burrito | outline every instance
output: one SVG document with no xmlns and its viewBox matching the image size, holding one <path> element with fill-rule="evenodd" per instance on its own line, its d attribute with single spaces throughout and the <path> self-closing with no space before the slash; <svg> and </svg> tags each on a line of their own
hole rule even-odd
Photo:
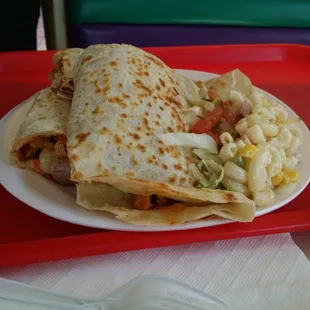
<svg viewBox="0 0 310 310">
<path fill-rule="evenodd" d="M 182 147 L 175 145 L 167 146 L 161 138 L 162 134 L 189 134 L 189 124 L 185 119 L 183 111 L 190 108 L 188 100 L 180 100 L 180 84 L 174 72 L 155 56 L 129 45 L 110 44 L 89 46 L 80 56 L 74 70 L 74 92 L 68 125 L 68 155 L 71 165 L 71 179 L 78 183 L 77 189 L 78 193 L 77 203 L 85 208 L 112 212 L 118 219 L 138 225 L 165 225 L 188 222 L 214 215 L 238 221 L 252 221 L 255 214 L 255 204 L 242 194 L 229 191 L 197 188 L 197 179 L 191 174 L 191 169 L 197 162 L 190 147 Z"/>
<path fill-rule="evenodd" d="M 31 103 L 31 107 L 24 121 L 19 129 L 13 142 L 10 154 L 10 160 L 13 165 L 22 168 L 30 169 L 55 181 L 61 184 L 70 184 L 70 165 L 67 154 L 67 149 L 66 145 L 67 141 L 66 134 L 68 118 L 70 107 L 70 101 L 59 98 L 50 88 L 46 88 L 37 93 L 25 101 Z"/>
<path fill-rule="evenodd" d="M 73 95 L 73 69 L 76 62 L 79 57 L 82 53 L 84 49 L 76 48 L 68 48 L 70 49 L 60 50 L 54 55 L 52 60 L 55 66 L 55 69 L 53 69 L 49 76 L 50 81 L 52 82 L 52 86 L 51 86 L 53 90 L 59 97 L 71 100 Z"/>
</svg>

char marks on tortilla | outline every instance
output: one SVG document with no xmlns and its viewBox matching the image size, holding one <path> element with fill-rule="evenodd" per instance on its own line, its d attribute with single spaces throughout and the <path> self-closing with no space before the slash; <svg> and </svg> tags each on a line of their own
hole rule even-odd
<svg viewBox="0 0 310 310">
<path fill-rule="evenodd" d="M 187 133 L 189 128 L 182 111 L 188 108 L 188 100 L 180 100 L 180 97 L 195 96 L 195 83 L 186 83 L 158 58 L 133 46 L 113 44 L 111 45 L 95 45 L 85 49 L 74 69 L 74 82 L 75 90 L 68 125 L 68 153 L 72 168 L 71 178 L 78 183 L 77 187 L 78 191 L 77 203 L 88 209 L 108 211 L 120 219 L 138 225 L 167 225 L 186 222 L 215 215 L 240 221 L 252 221 L 255 214 L 255 206 L 251 200 L 239 193 L 206 189 L 195 189 L 195 181 L 189 171 L 194 159 L 190 149 L 176 146 L 166 146 L 156 135 L 166 133 Z M 155 208 L 135 210 L 136 197 L 148 200 L 152 195 L 173 200 L 171 205 L 159 205 Z M 194 92 L 186 92 L 188 84 Z"/>
<path fill-rule="evenodd" d="M 189 173 L 189 166 L 191 162 L 190 151 L 181 148 L 165 146 L 155 135 L 170 132 L 188 132 L 188 127 L 182 116 L 182 104 L 177 100 L 176 83 L 174 72 L 156 57 L 132 46 L 115 44 L 103 46 L 99 45 L 91 46 L 85 50 L 76 66 L 75 90 L 69 122 L 68 141 L 69 156 L 73 164 L 73 172 L 72 176 L 75 181 L 88 180 L 112 175 L 147 180 L 154 182 L 166 183 L 189 186 L 194 182 Z M 89 144 L 97 145 L 89 151 Z M 136 161 L 140 165 L 133 165 Z M 79 160 L 73 160 L 78 156 Z M 83 81 L 86 76 L 87 82 Z"/>
</svg>

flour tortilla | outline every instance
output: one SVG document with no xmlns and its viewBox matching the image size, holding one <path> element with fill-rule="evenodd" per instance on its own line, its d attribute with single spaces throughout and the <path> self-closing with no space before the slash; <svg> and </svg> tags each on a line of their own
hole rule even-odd
<svg viewBox="0 0 310 310">
<path fill-rule="evenodd" d="M 51 174 L 49 167 L 58 165 L 57 170 L 61 164 L 61 174 L 71 170 L 70 168 L 66 153 L 66 135 L 68 118 L 70 107 L 70 101 L 59 98 L 50 88 L 46 88 L 35 94 L 25 101 L 30 102 L 31 107 L 24 121 L 21 125 L 13 142 L 10 154 L 10 161 L 12 165 L 22 168 L 30 169 L 47 176 Z M 25 157 L 23 149 L 25 147 L 31 148 L 31 146 L 39 143 L 41 145 L 37 149 L 39 154 L 29 158 Z M 52 143 L 48 143 L 50 147 L 47 151 L 46 147 L 49 138 L 55 139 L 55 148 Z M 53 174 L 57 172 L 53 170 Z M 38 166 L 38 159 L 40 163 Z M 36 149 L 34 146 L 32 149 Z"/>
<path fill-rule="evenodd" d="M 177 90 L 180 96 L 181 96 L 187 100 L 187 101 L 191 102 L 202 99 L 200 97 L 200 88 L 196 85 L 195 81 L 192 80 L 176 72 L 175 71 L 175 76 L 177 83 Z"/>
<path fill-rule="evenodd" d="M 234 90 L 240 93 L 245 97 L 250 97 L 252 92 L 254 88 L 249 78 L 245 75 L 238 69 L 234 70 L 226 73 L 218 77 L 210 79 L 204 82 L 207 87 L 215 91 L 220 97 L 223 101 L 230 100 L 230 90 Z"/>
<path fill-rule="evenodd" d="M 204 189 L 198 190 L 184 189 L 178 188 L 168 185 L 170 196 L 179 199 L 186 200 L 189 202 L 179 202 L 167 207 L 159 207 L 149 210 L 137 210 L 132 207 L 131 198 L 131 194 L 118 190 L 114 187 L 109 185 L 95 182 L 80 182 L 77 188 L 77 203 L 85 208 L 89 210 L 106 211 L 114 214 L 117 219 L 133 224 L 141 226 L 156 226 L 180 224 L 210 217 L 216 216 L 240 222 L 251 222 L 255 215 L 255 206 L 253 202 L 241 194 L 224 191 L 220 191 Z M 199 196 L 201 200 L 197 199 Z"/>
<path fill-rule="evenodd" d="M 78 64 L 74 82 L 75 90 L 70 113 L 68 127 L 68 151 L 70 160 L 72 164 L 72 179 L 76 181 L 97 180 L 106 176 L 114 175 L 116 179 L 122 177 L 133 178 L 182 186 L 192 186 L 195 181 L 188 172 L 191 162 L 191 150 L 175 147 L 167 147 L 155 135 L 167 132 L 188 132 L 188 125 L 182 118 L 182 109 L 187 107 L 177 101 L 177 83 L 173 71 L 160 60 L 152 55 L 132 46 L 112 44 L 113 45 L 97 45 L 87 48 L 81 56 Z"/>
<path fill-rule="evenodd" d="M 111 45 L 97 45 L 87 48 L 80 57 L 74 70 L 74 83 L 75 89 L 68 124 L 68 154 L 72 166 L 71 179 L 79 183 L 77 203 L 86 208 L 108 211 L 115 214 L 119 219 L 139 225 L 166 225 L 185 222 L 216 215 L 240 221 L 252 221 L 255 214 L 255 207 L 253 202 L 241 194 L 233 192 L 194 188 L 196 181 L 191 175 L 190 168 L 194 161 L 191 150 L 180 147 L 166 147 L 156 135 L 168 132 L 188 132 L 189 128 L 183 117 L 183 110 L 188 108 L 186 100 L 177 100 L 181 94 L 179 80 L 171 69 L 156 57 L 130 45 Z M 132 208 L 131 195 L 156 195 L 173 199 L 181 202 L 168 207 L 160 207 L 150 210 L 136 210 Z M 114 198 L 107 194 L 112 188 L 115 194 Z"/>
<path fill-rule="evenodd" d="M 52 60 L 55 66 L 55 68 L 50 74 L 49 78 L 52 83 L 52 89 L 58 96 L 62 98 L 71 100 L 73 95 L 74 88 L 73 83 L 73 72 L 74 66 L 84 49 L 76 48 L 68 48 L 70 49 L 60 50 L 54 55 Z"/>
</svg>

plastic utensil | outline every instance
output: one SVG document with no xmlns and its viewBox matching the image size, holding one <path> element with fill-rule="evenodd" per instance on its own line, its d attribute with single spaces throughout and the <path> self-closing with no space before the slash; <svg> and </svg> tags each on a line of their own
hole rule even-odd
<svg viewBox="0 0 310 310">
<path fill-rule="evenodd" d="M 82 299 L 55 293 L 17 282 L 2 278 L 0 278 L 0 298 L 6 300 L 12 300 L 32 304 L 55 307 L 59 309 L 76 310 L 84 310 L 88 309 L 95 310 L 123 309 L 130 310 L 146 310 L 175 309 L 176 305 L 180 309 L 192 310 L 209 309 L 212 305 L 222 306 L 226 308 L 230 306 L 218 298 L 179 281 L 163 277 L 148 275 L 140 276 L 128 282 L 123 286 L 102 298 L 96 299 Z"/>
</svg>

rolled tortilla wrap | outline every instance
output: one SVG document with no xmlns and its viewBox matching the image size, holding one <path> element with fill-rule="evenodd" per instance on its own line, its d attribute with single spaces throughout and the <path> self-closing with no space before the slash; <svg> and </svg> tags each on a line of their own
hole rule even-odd
<svg viewBox="0 0 310 310">
<path fill-rule="evenodd" d="M 55 67 L 50 74 L 49 77 L 52 83 L 52 89 L 59 97 L 71 100 L 73 95 L 73 68 L 79 57 L 82 53 L 84 49 L 76 48 L 69 48 L 71 49 L 60 50 L 54 55 L 52 60 L 55 66 Z"/>
<path fill-rule="evenodd" d="M 240 221 L 251 221 L 255 214 L 255 207 L 253 202 L 241 194 L 232 192 L 195 188 L 196 180 L 191 177 L 190 168 L 194 161 L 190 149 L 174 146 L 165 146 L 157 136 L 159 133 L 188 132 L 188 125 L 183 119 L 182 109 L 186 108 L 186 101 L 178 101 L 178 90 L 179 83 L 173 71 L 160 60 L 152 55 L 132 46 L 112 44 L 91 46 L 84 51 L 75 68 L 74 80 L 75 90 L 68 125 L 68 153 L 72 168 L 71 178 L 79 183 L 77 202 L 85 208 L 110 211 L 119 219 L 139 225 L 165 225 L 186 222 L 215 215 Z M 114 195 L 108 195 L 113 189 Z"/>
<path fill-rule="evenodd" d="M 66 145 L 66 134 L 68 118 L 70 107 L 70 101 L 59 98 L 49 87 L 42 90 L 26 100 L 31 102 L 32 105 L 13 142 L 10 154 L 10 162 L 17 167 L 29 169 L 52 179 L 61 184 L 70 184 L 70 165 L 68 159 Z"/>
</svg>

